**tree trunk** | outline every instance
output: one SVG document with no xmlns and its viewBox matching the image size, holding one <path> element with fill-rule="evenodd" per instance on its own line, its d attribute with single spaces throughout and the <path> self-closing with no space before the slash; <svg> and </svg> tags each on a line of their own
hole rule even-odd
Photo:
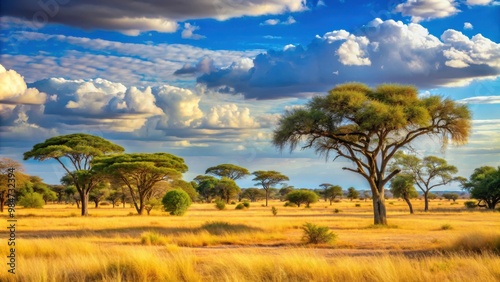
<svg viewBox="0 0 500 282">
<path fill-rule="evenodd" d="M 409 206 L 410 214 L 414 214 L 413 208 L 409 198 L 408 197 L 404 197 L 404 199 L 408 205 Z"/>
<path fill-rule="evenodd" d="M 0 192 L 0 212 L 2 212 L 3 214 L 4 209 L 5 195 L 5 191 L 1 191 L 3 192 Z"/>
<path fill-rule="evenodd" d="M 426 213 L 429 209 L 428 204 L 428 195 L 429 191 L 425 191 L 424 194 L 424 210 Z"/>
<path fill-rule="evenodd" d="M 373 201 L 374 219 L 374 224 L 387 225 L 386 210 L 385 203 L 385 199 L 382 191 L 381 195 L 380 193 L 373 193 L 373 198 L 372 196 Z"/>
<path fill-rule="evenodd" d="M 269 189 L 265 189 L 266 193 L 266 208 L 268 205 L 268 196 L 269 192 L 268 194 Z"/>
<path fill-rule="evenodd" d="M 334 200 L 330 199 L 330 207 L 332 205 L 333 201 Z"/>
<path fill-rule="evenodd" d="M 88 210 L 89 194 L 84 191 L 80 192 L 79 192 L 81 199 L 81 215 L 84 216 L 88 216 Z"/>
<path fill-rule="evenodd" d="M 94 201 L 95 205 L 95 208 L 98 208 L 98 205 L 99 201 Z"/>
</svg>

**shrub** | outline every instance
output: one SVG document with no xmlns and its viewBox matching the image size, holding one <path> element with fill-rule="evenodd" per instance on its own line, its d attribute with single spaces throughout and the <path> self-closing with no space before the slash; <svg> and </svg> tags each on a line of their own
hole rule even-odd
<svg viewBox="0 0 500 282">
<path fill-rule="evenodd" d="M 495 252 L 500 254 L 500 234 L 496 233 L 483 233 L 476 232 L 467 234 L 460 237 L 454 242 L 452 243 L 451 248 L 455 250 L 463 251 L 482 252 Z"/>
<path fill-rule="evenodd" d="M 450 230 L 454 228 L 449 224 L 445 224 L 441 226 L 441 230 Z"/>
<path fill-rule="evenodd" d="M 361 204 L 355 204 L 355 207 L 361 207 Z"/>
<path fill-rule="evenodd" d="M 250 206 L 250 202 L 246 201 L 244 201 L 243 204 L 246 208 L 249 208 Z"/>
<path fill-rule="evenodd" d="M 289 202 L 285 202 L 284 207 L 296 207 L 298 206 L 294 203 Z"/>
<path fill-rule="evenodd" d="M 231 234 L 242 233 L 249 233 L 259 231 L 263 231 L 259 228 L 257 228 L 249 226 L 242 224 L 231 224 L 227 222 L 219 221 L 215 221 L 211 222 L 208 222 L 204 223 L 201 227 L 201 229 L 208 231 L 210 234 L 215 235 Z"/>
<path fill-rule="evenodd" d="M 220 199 L 216 200 L 215 201 L 215 207 L 219 210 L 224 210 L 226 205 L 224 201 L 222 200 L 218 200 Z"/>
<path fill-rule="evenodd" d="M 311 203 L 313 203 L 317 202 L 319 198 L 317 194 L 312 191 L 308 190 L 296 190 L 291 192 L 286 195 L 286 199 L 290 202 L 297 204 L 300 208 L 301 203 L 305 203 L 308 208 Z"/>
<path fill-rule="evenodd" d="M 341 210 L 337 208 L 335 210 L 334 208 L 334 213 L 339 213 Z"/>
<path fill-rule="evenodd" d="M 166 193 L 162 200 L 162 203 L 166 211 L 170 212 L 171 215 L 175 215 L 179 216 L 183 215 L 191 204 L 191 199 L 189 195 L 183 190 L 179 189 L 175 189 L 170 191 Z"/>
<path fill-rule="evenodd" d="M 20 197 L 19 200 L 18 204 L 24 207 L 25 208 L 43 208 L 43 207 L 45 203 L 41 194 L 34 192 L 32 193 L 26 194 Z"/>
<path fill-rule="evenodd" d="M 230 201 L 232 202 L 229 204 L 234 205 L 237 203 L 235 201 Z"/>
<path fill-rule="evenodd" d="M 320 226 L 307 222 L 302 226 L 302 228 L 304 232 L 303 240 L 307 242 L 308 243 L 317 244 L 324 243 L 328 243 L 334 240 L 337 236 L 337 235 L 331 232 L 328 227 L 324 226 Z"/>
<path fill-rule="evenodd" d="M 475 201 L 465 201 L 464 204 L 467 209 L 472 209 L 477 207 L 477 202 Z"/>
<path fill-rule="evenodd" d="M 242 203 L 238 203 L 240 204 L 236 205 L 235 209 L 236 209 L 240 210 L 245 208 L 245 207 Z"/>
<path fill-rule="evenodd" d="M 273 215 L 276 216 L 278 212 L 278 209 L 276 207 L 272 206 L 271 210 Z"/>
</svg>

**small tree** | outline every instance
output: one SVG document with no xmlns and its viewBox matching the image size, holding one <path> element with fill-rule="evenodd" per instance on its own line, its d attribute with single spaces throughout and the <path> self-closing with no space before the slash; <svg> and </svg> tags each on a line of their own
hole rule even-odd
<svg viewBox="0 0 500 282">
<path fill-rule="evenodd" d="M 286 198 L 289 202 L 294 203 L 295 203 L 299 208 L 302 203 L 305 203 L 308 208 L 312 202 L 313 203 L 317 202 L 319 198 L 317 194 L 312 191 L 308 190 L 295 190 L 287 194 Z"/>
<path fill-rule="evenodd" d="M 410 215 L 414 213 L 412 205 L 410 199 L 413 198 L 417 198 L 418 194 L 413 185 L 414 184 L 413 177 L 410 175 L 404 174 L 400 174 L 391 180 L 390 186 L 390 190 L 394 197 L 399 197 L 404 199 L 408 206 L 410 211 Z"/>
<path fill-rule="evenodd" d="M 36 192 L 32 192 L 22 196 L 19 199 L 18 204 L 24 207 L 25 208 L 43 208 L 45 202 L 43 199 L 42 195 Z"/>
<path fill-rule="evenodd" d="M 276 185 L 285 181 L 289 181 L 288 177 L 276 171 L 256 171 L 252 173 L 255 177 L 253 180 L 258 182 L 254 185 L 259 185 L 263 187 L 263 188 L 266 192 L 266 202 L 265 206 L 267 207 L 268 206 L 268 202 L 270 189 Z"/>
<path fill-rule="evenodd" d="M 230 199 L 235 196 L 240 192 L 240 188 L 238 186 L 235 182 L 235 181 L 229 178 L 224 177 L 219 181 L 218 181 L 215 187 L 216 194 L 217 194 L 228 203 L 229 203 Z"/>
<path fill-rule="evenodd" d="M 326 195 L 330 202 L 330 204 L 331 206 L 334 200 L 338 197 L 342 197 L 343 194 L 342 187 L 338 185 L 332 185 L 325 190 Z"/>
<path fill-rule="evenodd" d="M 195 188 L 198 193 L 200 198 L 205 201 L 205 202 L 210 203 L 213 198 L 216 197 L 216 192 L 215 188 L 217 184 L 219 181 L 218 179 L 212 176 L 203 175 L 199 175 L 193 180 L 198 184 Z"/>
<path fill-rule="evenodd" d="M 172 181 L 169 186 L 175 189 L 180 189 L 185 191 L 190 197 L 193 203 L 197 201 L 199 196 L 197 192 L 191 183 L 183 180 L 181 179 L 176 179 Z"/>
<path fill-rule="evenodd" d="M 261 199 L 265 198 L 265 191 L 257 188 L 247 188 L 246 190 L 245 188 L 241 195 L 242 198 L 246 198 L 250 200 L 251 202 L 255 202 Z"/>
<path fill-rule="evenodd" d="M 184 191 L 180 189 L 176 189 L 170 191 L 166 193 L 162 200 L 162 203 L 166 211 L 170 212 L 171 215 L 175 215 L 180 216 L 184 214 L 187 210 L 191 204 L 191 199 L 188 194 Z"/>
<path fill-rule="evenodd" d="M 358 199 L 359 195 L 359 192 L 353 187 L 349 187 L 348 190 L 347 194 L 347 198 L 348 198 L 352 201 L 354 199 Z"/>
<path fill-rule="evenodd" d="M 441 195 L 443 196 L 443 197 L 448 200 L 453 200 L 454 203 L 459 197 L 459 194 L 455 193 L 445 193 Z"/>
<path fill-rule="evenodd" d="M 147 211 L 147 215 L 150 215 L 150 213 L 152 210 L 157 208 L 161 206 L 162 204 L 162 203 L 159 199 L 155 198 L 150 198 L 152 199 L 147 200 L 145 206 L 145 210 Z"/>
<path fill-rule="evenodd" d="M 420 159 L 413 155 L 407 155 L 402 152 L 398 152 L 395 156 L 392 166 L 393 169 L 399 169 L 404 173 L 412 176 L 417 187 L 423 192 L 425 204 L 424 211 L 428 211 L 429 209 L 428 205 L 429 193 L 432 189 L 439 186 L 446 185 L 453 181 L 458 180 L 452 176 L 458 172 L 456 167 L 448 164 L 444 159 L 433 156 L 428 156 L 422 159 Z"/>
<path fill-rule="evenodd" d="M 496 205 L 500 202 L 500 167 L 496 168 L 489 166 L 481 166 L 483 167 L 476 168 L 471 176 L 470 175 L 469 181 L 462 181 L 462 187 L 467 190 L 468 190 L 472 198 L 479 200 L 476 206 L 482 207 L 486 207 L 489 209 L 495 209 Z"/>
</svg>

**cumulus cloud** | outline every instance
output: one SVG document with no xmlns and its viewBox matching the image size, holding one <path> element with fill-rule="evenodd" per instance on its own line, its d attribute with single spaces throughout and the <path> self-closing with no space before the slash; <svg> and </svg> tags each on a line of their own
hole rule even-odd
<svg viewBox="0 0 500 282">
<path fill-rule="evenodd" d="M 394 12 L 398 12 L 405 16 L 411 16 L 412 22 L 419 22 L 424 20 L 428 20 L 436 18 L 443 18 L 451 16 L 456 14 L 461 11 L 456 7 L 457 3 L 453 0 L 408 0 L 407 2 L 397 5 Z"/>
<path fill-rule="evenodd" d="M 199 107 L 200 97 L 194 94 L 191 90 L 167 85 L 154 88 L 157 99 L 158 106 L 162 109 L 165 114 L 158 123 L 157 129 L 180 128 L 189 127 L 195 127 L 199 125 L 199 120 L 203 117 L 203 113 Z"/>
<path fill-rule="evenodd" d="M 251 0 L 247 1 L 229 0 L 164 1 L 148 0 L 138 2 L 131 0 L 120 1 L 118 6 L 114 0 L 90 0 L 52 1 L 20 0 L 18 1 L 10 1 L 2 6 L 1 15 L 28 19 L 31 25 L 38 27 L 46 23 L 58 23 L 88 29 L 116 30 L 125 34 L 134 36 L 146 31 L 153 31 L 169 33 L 174 32 L 178 29 L 178 22 L 188 20 L 210 18 L 221 20 L 244 16 L 257 16 L 301 11 L 306 9 L 305 0 L 279 0 L 271 1 Z"/>
<path fill-rule="evenodd" d="M 464 27 L 462 28 L 467 29 L 473 29 L 473 25 L 469 22 L 465 22 L 464 25 Z"/>
<path fill-rule="evenodd" d="M 296 23 L 296 20 L 291 16 L 290 16 L 284 21 L 282 21 L 278 19 L 269 19 L 261 23 L 260 25 L 279 25 L 277 24 L 286 25 L 290 25 Z"/>
<path fill-rule="evenodd" d="M 427 29 L 416 23 L 405 24 L 399 21 L 375 19 L 356 33 L 351 33 L 344 30 L 336 30 L 317 37 L 305 48 L 299 45 L 289 45 L 280 51 L 272 50 L 256 56 L 250 69 L 222 68 L 200 76 L 197 81 L 214 89 L 221 88 L 228 89 L 235 93 L 243 93 L 246 98 L 271 99 L 286 97 L 307 97 L 319 91 L 323 92 L 336 84 L 351 81 L 362 81 L 369 84 L 390 82 L 412 84 L 424 88 L 433 88 L 437 87 L 469 84 L 473 79 L 500 76 L 500 45 L 479 34 L 470 38 L 455 30 L 447 30 L 439 38 L 429 33 Z"/>
<path fill-rule="evenodd" d="M 472 97 L 459 100 L 457 101 L 460 102 L 470 104 L 500 104 L 500 96 L 475 96 L 477 97 Z"/>
<path fill-rule="evenodd" d="M 466 0 L 465 3 L 470 6 L 479 5 L 483 6 L 488 5 L 494 3 L 494 1 L 492 0 Z"/>
<path fill-rule="evenodd" d="M 47 94 L 40 92 L 35 88 L 28 88 L 24 79 L 21 75 L 14 70 L 6 70 L 0 63 L 0 103 L 15 104 L 44 104 L 47 98 Z"/>
<path fill-rule="evenodd" d="M 198 34 L 193 33 L 195 32 L 195 31 L 200 29 L 199 26 L 192 25 L 189 23 L 185 23 L 184 26 L 184 28 L 181 34 L 181 37 L 185 39 L 192 39 L 196 40 L 200 39 L 205 38 L 205 36 Z"/>
<path fill-rule="evenodd" d="M 250 110 L 246 108 L 239 109 L 237 105 L 233 104 L 227 104 L 225 105 L 220 105 L 212 107 L 210 111 L 206 116 L 203 121 L 203 126 L 209 128 L 255 128 L 259 126 L 259 125 L 250 114 Z"/>
<path fill-rule="evenodd" d="M 191 75 L 196 74 L 209 73 L 212 71 L 216 70 L 214 62 L 210 57 L 204 57 L 204 58 L 194 65 L 190 63 L 186 63 L 181 67 L 183 68 L 177 69 L 174 73 L 174 75 Z"/>
</svg>

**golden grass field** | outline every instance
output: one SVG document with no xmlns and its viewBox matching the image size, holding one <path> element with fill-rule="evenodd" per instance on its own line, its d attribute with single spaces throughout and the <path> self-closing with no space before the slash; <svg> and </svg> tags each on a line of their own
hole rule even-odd
<svg viewBox="0 0 500 282">
<path fill-rule="evenodd" d="M 430 212 L 423 213 L 423 200 L 413 200 L 416 214 L 410 215 L 404 201 L 388 199 L 387 204 L 389 226 L 382 228 L 372 225 L 373 221 L 371 202 L 344 200 L 331 206 L 324 202 L 313 204 L 311 208 L 283 207 L 283 202 L 271 201 L 269 207 L 262 207 L 260 203 L 251 203 L 249 210 L 235 210 L 233 205 L 227 205 L 224 211 L 216 210 L 213 204 L 193 204 L 183 217 L 171 216 L 159 210 L 154 210 L 151 216 L 137 216 L 132 208 L 110 207 L 90 208 L 90 216 L 82 219 L 76 206 L 48 204 L 42 209 L 17 209 L 16 214 L 18 220 L 16 234 L 16 274 L 9 274 L 5 262 L 0 275 L 0 281 L 276 281 L 500 281 L 500 213 L 482 210 L 467 211 L 461 199 L 455 204 L 447 200 L 434 200 L 430 202 Z M 306 222 L 327 226 L 338 236 L 333 243 L 319 245 L 307 245 L 301 240 L 303 233 L 300 227 Z M 227 222 L 227 229 L 210 229 L 203 226 L 212 222 Z M 9 253 L 6 238 L 1 244 L 2 254 Z M 278 208 L 277 217 L 271 214 L 271 205 Z M 5 213 L 2 217 L 7 226 Z"/>
</svg>

